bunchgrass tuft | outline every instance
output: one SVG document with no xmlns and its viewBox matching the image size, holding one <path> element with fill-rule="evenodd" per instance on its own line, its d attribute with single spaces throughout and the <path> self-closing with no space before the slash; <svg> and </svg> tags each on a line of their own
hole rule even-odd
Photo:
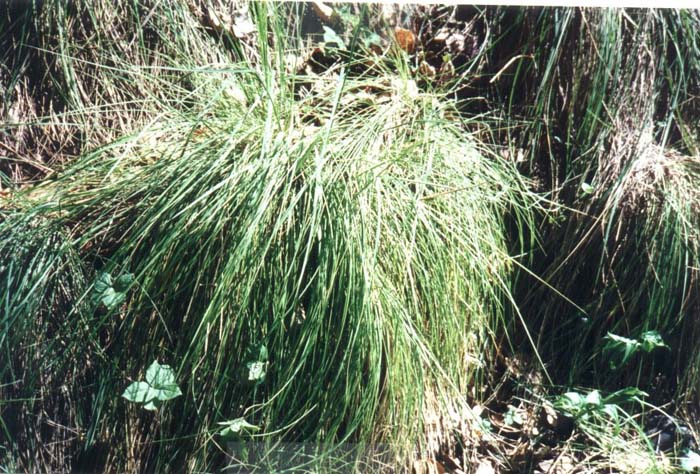
<svg viewBox="0 0 700 474">
<path fill-rule="evenodd" d="M 114 308 L 98 298 L 87 311 L 90 331 L 101 336 L 93 366 L 93 384 L 84 388 L 90 411 L 78 430 L 86 441 L 75 465 L 86 468 L 100 452 L 112 468 L 160 470 L 175 463 L 191 470 L 204 470 L 234 462 L 231 440 L 223 437 L 221 423 L 241 418 L 256 428 L 234 440 L 258 443 L 271 453 L 279 440 L 328 449 L 348 443 L 361 452 L 383 448 L 391 464 L 434 455 L 435 448 L 456 443 L 450 431 L 468 418 L 468 393 L 478 393 L 479 380 L 511 302 L 510 283 L 515 266 L 509 234 L 513 222 L 523 235 L 532 224 L 531 208 L 536 202 L 515 169 L 480 145 L 447 97 L 420 91 L 409 77 L 380 68 L 366 76 L 348 75 L 342 67 L 312 78 L 287 74 L 276 50 L 263 47 L 256 62 L 190 72 L 195 92 L 160 113 L 151 124 L 76 161 L 57 178 L 25 193 L 27 209 L 71 234 L 70 243 L 90 266 L 91 286 L 81 297 L 90 299 L 103 277 L 135 276 L 123 305 Z M 119 397 L 131 380 L 140 380 L 153 359 L 173 367 L 183 396 L 163 403 L 154 414 Z"/>
</svg>

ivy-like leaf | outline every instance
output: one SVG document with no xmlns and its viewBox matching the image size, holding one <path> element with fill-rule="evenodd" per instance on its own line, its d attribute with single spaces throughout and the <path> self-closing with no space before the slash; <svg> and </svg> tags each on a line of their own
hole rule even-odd
<svg viewBox="0 0 700 474">
<path fill-rule="evenodd" d="M 581 394 L 577 392 L 568 392 L 564 394 L 557 400 L 557 404 L 566 407 L 578 407 L 583 405 L 583 398 Z"/>
<path fill-rule="evenodd" d="M 120 306 L 126 299 L 126 295 L 123 293 L 115 291 L 113 288 L 108 288 L 104 292 L 100 301 L 110 312 Z"/>
<path fill-rule="evenodd" d="M 581 190 L 582 190 L 584 194 L 589 195 L 593 194 L 595 190 L 595 189 L 591 184 L 584 182 L 581 185 Z"/>
<path fill-rule="evenodd" d="M 632 339 L 609 333 L 604 337 L 607 341 L 603 349 L 610 355 L 610 368 L 617 369 L 623 366 L 637 353 L 641 351 L 647 353 L 651 352 L 658 348 L 663 348 L 667 347 L 658 331 L 646 331 L 641 335 L 640 340 Z"/>
<path fill-rule="evenodd" d="M 610 333 L 608 333 L 605 337 L 608 341 L 604 347 L 604 351 L 611 354 L 610 361 L 610 367 L 615 370 L 625 365 L 630 360 L 632 356 L 640 350 L 641 345 L 638 341 Z"/>
<path fill-rule="evenodd" d="M 143 408 L 150 411 L 154 411 L 158 409 L 160 405 L 160 401 L 156 399 L 153 399 L 145 404 L 144 404 Z"/>
<path fill-rule="evenodd" d="M 145 403 L 152 398 L 150 393 L 151 389 L 150 385 L 147 383 L 142 381 L 138 381 L 130 384 L 127 388 L 122 395 L 122 397 L 129 401 L 137 403 Z"/>
<path fill-rule="evenodd" d="M 523 425 L 523 419 L 521 415 L 517 411 L 513 406 L 509 406 L 507 411 L 504 416 L 504 423 L 508 426 L 519 425 Z"/>
<path fill-rule="evenodd" d="M 132 383 L 124 392 L 123 397 L 132 402 L 144 404 L 144 408 L 148 410 L 156 410 L 162 402 L 175 398 L 182 395 L 181 391 L 175 380 L 175 375 L 173 369 L 167 365 L 161 365 L 155 360 L 146 371 L 146 381 L 140 381 Z"/>
<path fill-rule="evenodd" d="M 174 385 L 165 386 L 160 388 L 154 389 L 155 394 L 154 398 L 160 401 L 165 401 L 170 400 L 182 395 L 182 393 L 178 386 L 173 384 Z"/>
<path fill-rule="evenodd" d="M 602 409 L 603 412 L 616 422 L 619 421 L 618 407 L 617 405 L 609 404 L 605 404 Z"/>
<path fill-rule="evenodd" d="M 104 293 L 108 290 L 112 288 L 112 279 L 110 273 L 103 272 L 99 274 L 94 283 L 90 299 L 95 306 L 100 303 Z"/>
<path fill-rule="evenodd" d="M 585 401 L 586 404 L 596 406 L 600 406 L 602 403 L 602 399 L 599 391 L 597 390 L 593 390 L 586 396 Z"/>
<path fill-rule="evenodd" d="M 94 283 L 90 299 L 95 306 L 102 305 L 109 311 L 116 309 L 126 300 L 126 292 L 133 281 L 133 275 L 129 274 L 123 275 L 114 281 L 109 273 L 103 272 L 99 274 Z"/>
<path fill-rule="evenodd" d="M 161 387 L 175 384 L 175 375 L 173 369 L 167 365 L 161 365 L 156 361 L 154 361 L 147 370 L 146 375 L 146 380 L 152 387 Z"/>
</svg>

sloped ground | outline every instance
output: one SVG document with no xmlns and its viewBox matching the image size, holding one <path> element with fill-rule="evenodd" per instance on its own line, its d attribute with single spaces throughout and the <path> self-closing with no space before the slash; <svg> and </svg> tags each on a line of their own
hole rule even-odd
<svg viewBox="0 0 700 474">
<path fill-rule="evenodd" d="M 698 12 L 289 4 L 270 11 L 258 4 L 231 6 L 218 2 L 176 2 L 167 6 L 103 2 L 13 5 L 2 19 L 0 195 L 3 354 L 9 354 L 2 382 L 2 465 L 7 470 L 159 470 L 174 465 L 206 470 L 232 462 L 226 443 L 275 440 L 391 446 L 379 458 L 387 470 L 470 472 L 666 472 L 697 467 L 698 253 L 698 109 L 700 54 Z M 151 383 L 145 368 L 155 359 L 175 367 L 169 383 L 183 387 L 165 389 L 149 413 L 141 393 L 118 397 L 130 383 Z"/>
</svg>

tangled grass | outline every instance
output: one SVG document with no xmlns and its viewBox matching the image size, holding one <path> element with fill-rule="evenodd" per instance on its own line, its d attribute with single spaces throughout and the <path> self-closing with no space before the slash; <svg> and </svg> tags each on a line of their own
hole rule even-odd
<svg viewBox="0 0 700 474">
<path fill-rule="evenodd" d="M 508 226 L 512 222 L 525 236 L 536 200 L 513 167 L 487 152 L 467 130 L 450 99 L 418 90 L 411 78 L 377 73 L 366 77 L 349 76 L 342 70 L 311 79 L 287 74 L 274 53 L 263 46 L 258 64 L 234 64 L 222 70 L 191 71 L 194 91 L 137 132 L 85 155 L 55 178 L 25 192 L 17 210 L 2 219 L 7 232 L 20 232 L 23 216 L 31 213 L 67 238 L 60 248 L 81 263 L 80 278 L 64 290 L 67 310 L 57 310 L 53 317 L 68 322 L 53 335 L 56 340 L 83 332 L 84 353 L 92 382 L 76 388 L 82 415 L 68 424 L 82 441 L 77 453 L 68 445 L 60 463 L 73 456 L 77 468 L 161 469 L 174 464 L 201 471 L 229 462 L 216 423 L 241 417 L 262 429 L 253 439 L 295 441 L 328 447 L 348 442 L 387 446 L 392 460 L 431 454 L 424 440 L 428 426 L 433 444 L 455 444 L 450 429 L 463 423 L 469 409 L 467 394 L 477 386 L 511 300 L 510 283 L 515 264 Z M 152 415 L 117 396 L 154 359 L 174 366 L 183 395 Z M 3 350 L 27 346 L 38 329 L 13 323 L 17 319 L 38 324 L 53 294 L 21 279 L 13 292 L 36 303 L 4 314 Z M 100 273 L 133 274 L 135 283 L 124 306 L 111 309 L 87 304 Z M 246 370 L 253 349 L 263 345 L 268 355 L 262 380 L 252 384 Z M 71 351 L 57 354 L 39 346 L 33 359 L 76 369 Z M 65 266 L 42 261 L 38 272 L 55 285 Z M 19 406 L 57 416 L 41 399 L 17 402 Z M 25 364 L 25 355 L 18 354 L 2 379 Z M 39 233 L 24 245 L 37 246 L 49 243 Z M 9 266 L 15 252 L 3 253 L 2 267 Z M 16 390 L 35 392 L 22 378 Z M 313 86 L 300 94 L 296 86 L 305 80 Z M 21 462 L 31 466 L 31 448 Z"/>
<path fill-rule="evenodd" d="M 297 462 L 328 469 L 369 457 L 393 466 L 448 453 L 474 460 L 501 432 L 488 433 L 488 399 L 495 365 L 505 357 L 534 352 L 544 375 L 531 402 L 541 412 L 551 394 L 585 386 L 612 392 L 631 385 L 649 390 L 656 405 L 673 401 L 676 413 L 692 419 L 698 399 L 698 181 L 697 111 L 700 19 L 696 12 L 568 9 L 473 9 L 457 58 L 431 57 L 442 64 L 436 76 L 425 75 L 420 50 L 411 57 L 394 44 L 378 55 L 362 48 L 351 30 L 343 53 L 304 57 L 298 31 L 304 21 L 283 22 L 296 7 L 252 3 L 246 6 L 255 29 L 242 34 L 221 7 L 208 2 L 175 1 L 151 5 L 102 2 L 46 2 L 2 17 L 3 154 L 0 161 L 0 343 L 3 359 L 0 387 L 0 464 L 7 470 L 68 470 L 163 471 L 177 465 L 194 472 L 247 462 L 280 471 L 280 442 L 299 443 L 315 453 Z M 579 424 L 557 461 L 629 472 L 667 472 L 674 467 L 659 459 L 634 412 L 612 421 L 602 410 L 591 424 Z M 182 394 L 150 411 L 119 396 L 131 382 L 149 380 L 146 368 L 155 360 L 170 366 Z M 608 364 L 610 341 L 634 341 L 653 332 L 669 347 L 637 354 L 615 367 Z M 271 456 L 263 461 L 233 442 L 249 442 Z M 488 454 L 505 470 L 519 466 L 488 447 Z M 437 33 L 455 34 L 458 15 L 451 15 Z M 104 282 L 129 281 L 121 290 Z"/>
<path fill-rule="evenodd" d="M 698 51 L 692 29 L 700 20 L 693 11 L 628 11 L 608 9 L 526 9 L 495 12 L 493 23 L 499 27 L 494 34 L 512 47 L 493 48 L 488 57 L 496 69 L 513 56 L 518 58 L 491 85 L 492 108 L 502 107 L 511 124 L 502 140 L 511 144 L 511 156 L 522 155 L 523 170 L 537 180 L 541 189 L 549 191 L 554 211 L 541 227 L 544 252 L 533 259 L 534 268 L 547 284 L 532 286 L 527 279 L 520 300 L 538 335 L 538 347 L 562 385 L 587 382 L 594 386 L 629 384 L 655 386 L 660 393 L 664 383 L 654 379 L 660 371 L 667 379 L 682 378 L 690 367 L 686 361 L 655 361 L 665 366 L 654 369 L 635 363 L 627 376 L 594 373 L 606 365 L 603 347 L 608 332 L 637 337 L 646 330 L 656 330 L 677 344 L 671 348 L 674 354 L 688 353 L 682 340 L 694 333 L 698 236 L 691 230 L 697 221 L 696 195 L 697 171 L 697 140 L 687 133 L 693 126 L 690 110 L 696 106 Z"/>
</svg>

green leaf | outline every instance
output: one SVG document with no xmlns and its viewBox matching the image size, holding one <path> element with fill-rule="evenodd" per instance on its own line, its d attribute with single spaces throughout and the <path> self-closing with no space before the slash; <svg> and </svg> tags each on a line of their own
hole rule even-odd
<svg viewBox="0 0 700 474">
<path fill-rule="evenodd" d="M 122 275 L 115 280 L 113 284 L 113 288 L 118 292 L 126 293 L 131 286 L 134 280 L 134 275 L 130 273 Z"/>
<path fill-rule="evenodd" d="M 523 425 L 523 420 L 521 415 L 511 406 L 509 406 L 507 411 L 504 417 L 504 423 L 508 426 L 519 425 Z"/>
<path fill-rule="evenodd" d="M 110 274 L 106 272 L 102 272 L 97 277 L 94 285 L 94 289 L 98 292 L 102 292 L 108 288 L 112 287 L 112 279 Z"/>
<path fill-rule="evenodd" d="M 119 307 L 126 299 L 126 291 L 133 280 L 133 275 L 127 274 L 120 277 L 114 283 L 110 274 L 102 271 L 95 280 L 90 298 L 94 305 L 104 305 L 109 312 Z"/>
<path fill-rule="evenodd" d="M 183 394 L 176 383 L 174 370 L 169 365 L 161 365 L 155 360 L 147 370 L 146 375 L 146 381 L 150 384 L 154 391 L 154 398 L 161 401 L 171 400 Z"/>
<path fill-rule="evenodd" d="M 380 46 L 381 48 L 381 37 L 377 34 L 373 32 L 368 33 L 363 39 L 363 44 L 364 42 L 365 47 L 369 48 L 371 46 Z"/>
<path fill-rule="evenodd" d="M 602 411 L 608 415 L 611 418 L 616 421 L 620 420 L 619 419 L 618 412 L 618 407 L 617 405 L 609 404 L 605 404 L 603 407 Z"/>
<path fill-rule="evenodd" d="M 112 288 L 112 279 L 109 273 L 104 272 L 99 274 L 94 283 L 90 299 L 95 306 L 100 303 L 102 299 L 103 295 L 107 290 Z"/>
<path fill-rule="evenodd" d="M 617 399 L 629 401 L 631 399 L 635 399 L 648 396 L 648 394 L 640 389 L 636 387 L 627 387 L 613 393 L 607 397 L 606 397 L 605 401 L 608 402 L 613 399 Z"/>
<path fill-rule="evenodd" d="M 155 394 L 154 398 L 160 401 L 165 401 L 170 400 L 182 395 L 182 393 L 177 385 L 173 385 L 165 386 L 161 388 L 153 389 L 153 391 Z"/>
<path fill-rule="evenodd" d="M 602 404 L 602 399 L 599 391 L 597 390 L 593 390 L 586 396 L 585 400 L 586 404 L 590 405 L 599 406 Z"/>
<path fill-rule="evenodd" d="M 102 295 L 100 301 L 109 311 L 113 310 L 121 305 L 126 299 L 126 295 L 123 293 L 117 292 L 111 287 L 105 290 Z"/>
<path fill-rule="evenodd" d="M 247 363 L 248 373 L 248 381 L 260 382 L 265 379 L 267 364 L 267 362 L 254 361 Z"/>
<path fill-rule="evenodd" d="M 554 407 L 566 415 L 576 418 L 582 417 L 586 417 L 587 410 L 592 401 L 595 406 L 595 395 L 590 394 L 585 397 L 581 394 L 577 392 L 567 392 L 557 398 L 554 403 Z"/>
<path fill-rule="evenodd" d="M 145 404 L 143 408 L 150 411 L 154 411 L 158 409 L 160 405 L 160 401 L 155 399 L 154 399 Z"/>
<path fill-rule="evenodd" d="M 240 436 L 246 433 L 252 433 L 256 432 L 260 430 L 260 428 L 247 422 L 243 417 L 223 422 L 216 423 L 225 427 L 219 431 L 220 435 L 227 438 Z"/>
<path fill-rule="evenodd" d="M 663 348 L 668 347 L 664 342 L 660 334 L 656 331 L 645 331 L 641 336 L 641 346 L 644 351 L 648 353 L 652 351 L 657 348 Z"/>
<path fill-rule="evenodd" d="M 595 190 L 595 189 L 591 184 L 584 182 L 581 185 L 581 190 L 582 190 L 584 194 L 589 195 L 593 194 Z"/>
<path fill-rule="evenodd" d="M 146 375 L 146 381 L 155 388 L 167 387 L 176 384 L 174 371 L 169 365 L 161 365 L 156 361 L 154 361 L 147 370 Z"/>
<path fill-rule="evenodd" d="M 577 392 L 568 392 L 563 394 L 560 398 L 563 402 L 572 406 L 583 406 L 583 398 L 581 394 Z"/>
<path fill-rule="evenodd" d="M 182 395 L 182 393 L 175 380 L 175 375 L 173 369 L 167 365 L 161 365 L 155 360 L 146 371 L 146 381 L 133 382 L 124 392 L 123 397 L 130 401 L 144 404 L 144 408 L 148 410 L 156 410 L 163 401 L 167 401 Z"/>
<path fill-rule="evenodd" d="M 682 469 L 686 471 L 691 472 L 695 470 L 700 469 L 700 454 L 689 450 L 680 460 L 680 465 Z"/>
<path fill-rule="evenodd" d="M 606 352 L 613 353 L 610 359 L 610 368 L 617 369 L 624 365 L 637 353 L 641 351 L 649 353 L 657 348 L 668 347 L 664 342 L 660 334 L 656 331 L 646 331 L 641 336 L 639 341 L 609 333 L 604 338 L 608 340 L 603 349 Z"/>
<path fill-rule="evenodd" d="M 149 384 L 145 382 L 141 381 L 137 381 L 130 384 L 127 388 L 122 395 L 122 397 L 129 401 L 139 403 L 144 403 L 152 398 L 150 395 L 151 388 Z"/>
<path fill-rule="evenodd" d="M 603 403 L 607 405 L 611 404 L 614 405 L 619 405 L 625 403 L 635 402 L 639 402 L 641 398 L 648 396 L 648 394 L 642 391 L 636 387 L 628 387 L 612 393 L 603 399 Z"/>
<path fill-rule="evenodd" d="M 326 26 L 323 26 L 324 31 L 323 38 L 323 42 L 327 45 L 336 44 L 338 49 L 346 49 L 345 44 L 343 40 L 337 34 L 334 30 Z"/>
<path fill-rule="evenodd" d="M 604 351 L 613 353 L 610 359 L 610 367 L 613 369 L 618 369 L 627 363 L 635 353 L 636 353 L 641 349 L 641 345 L 638 341 L 620 336 L 610 333 L 608 333 L 605 337 L 608 341 L 604 347 Z"/>
</svg>

